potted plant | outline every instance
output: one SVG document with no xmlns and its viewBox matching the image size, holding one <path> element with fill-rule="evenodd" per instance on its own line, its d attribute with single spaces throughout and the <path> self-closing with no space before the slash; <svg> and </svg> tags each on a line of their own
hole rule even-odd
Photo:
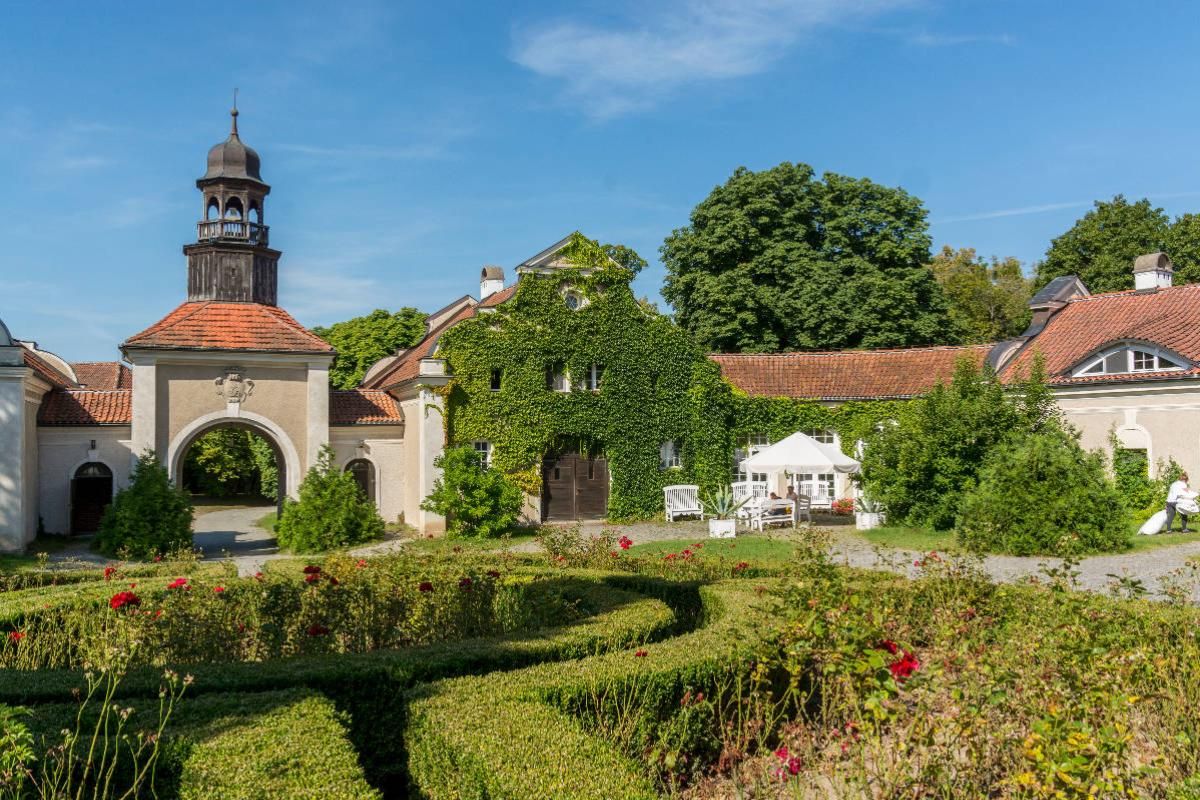
<svg viewBox="0 0 1200 800">
<path fill-rule="evenodd" d="M 704 495 L 702 502 L 706 512 L 711 516 L 709 520 L 709 534 L 711 538 L 733 538 L 736 534 L 736 512 L 749 501 L 749 497 L 739 501 L 735 499 L 731 487 L 725 486 Z"/>
<path fill-rule="evenodd" d="M 884 517 L 884 506 L 868 494 L 864 494 L 855 500 L 855 521 L 857 530 L 867 530 L 876 528 L 882 525 Z"/>
</svg>

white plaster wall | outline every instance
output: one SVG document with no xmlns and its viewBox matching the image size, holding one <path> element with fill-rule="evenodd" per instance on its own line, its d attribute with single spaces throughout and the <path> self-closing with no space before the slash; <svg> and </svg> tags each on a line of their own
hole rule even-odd
<svg viewBox="0 0 1200 800">
<path fill-rule="evenodd" d="M 38 428 L 37 435 L 39 457 L 39 506 L 46 531 L 54 533 L 67 533 L 70 527 L 70 490 L 71 480 L 78 468 L 89 461 L 100 461 L 112 470 L 114 479 L 114 493 L 128 484 L 133 461 L 132 434 L 130 426 L 94 426 L 90 427 Z M 96 440 L 96 451 L 90 451 L 91 440 Z"/>
<path fill-rule="evenodd" d="M 421 389 L 415 396 L 404 399 L 399 403 L 406 423 L 404 444 L 405 462 L 409 467 L 403 492 L 405 519 L 422 533 L 438 535 L 445 532 L 445 520 L 440 516 L 420 509 L 420 503 L 432 491 L 433 485 L 440 472 L 432 463 L 445 449 L 444 421 L 442 411 L 443 405 L 440 397 L 427 389 Z"/>
<path fill-rule="evenodd" d="M 37 416 L 41 398 L 41 390 L 28 391 L 30 387 L 26 389 L 23 440 L 23 471 L 24 475 L 22 500 L 24 512 L 24 543 L 28 544 L 36 538 L 39 514 L 39 450 L 37 432 Z"/>
<path fill-rule="evenodd" d="M 360 458 L 370 461 L 375 466 L 375 500 L 381 516 L 389 523 L 398 521 L 413 522 L 416 518 L 414 509 L 406 508 L 406 489 L 410 467 L 403 426 L 370 425 L 366 426 L 337 426 L 329 429 L 329 443 L 333 447 L 338 467 L 343 470 L 350 461 Z"/>
<path fill-rule="evenodd" d="M 26 542 L 26 523 L 24 517 L 24 487 L 25 379 L 26 369 L 22 366 L 0 366 L 0 552 L 14 552 L 23 550 Z"/>
</svg>

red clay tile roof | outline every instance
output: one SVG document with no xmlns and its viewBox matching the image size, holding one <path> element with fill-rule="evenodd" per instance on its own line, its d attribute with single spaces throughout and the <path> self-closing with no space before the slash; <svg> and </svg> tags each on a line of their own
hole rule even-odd
<svg viewBox="0 0 1200 800">
<path fill-rule="evenodd" d="M 76 385 L 65 375 L 47 361 L 31 350 L 26 348 L 23 354 L 24 364 L 53 386 L 61 388 L 71 388 Z"/>
<path fill-rule="evenodd" d="M 243 351 L 333 353 L 333 347 L 306 329 L 281 308 L 253 303 L 188 302 L 181 305 L 154 325 L 126 340 L 122 347 L 176 349 L 214 349 Z"/>
<path fill-rule="evenodd" d="M 432 330 L 415 346 L 407 350 L 386 370 L 369 381 L 363 388 L 377 389 L 394 386 L 418 376 L 419 364 L 421 359 L 432 357 L 436 350 L 438 342 L 445 332 L 461 321 L 475 316 L 477 312 L 473 306 L 466 306 Z"/>
<path fill-rule="evenodd" d="M 1006 378 L 1025 374 L 1037 352 L 1043 354 L 1050 384 L 1064 384 L 1153 380 L 1196 376 L 1200 371 L 1196 366 L 1180 371 L 1072 378 L 1069 373 L 1083 359 L 1109 345 L 1125 341 L 1142 341 L 1162 346 L 1194 362 L 1200 362 L 1200 284 L 1188 284 L 1154 291 L 1134 291 L 1103 294 L 1072 300 L 1051 318 L 1044 329 L 1001 372 Z"/>
<path fill-rule="evenodd" d="M 132 420 L 132 390 L 101 391 L 81 390 L 56 390 L 46 394 L 39 409 L 38 425 L 47 426 L 129 425 Z"/>
<path fill-rule="evenodd" d="M 723 375 L 737 387 L 753 396 L 832 400 L 905 398 L 920 395 L 932 389 L 938 381 L 949 381 L 959 358 L 967 357 L 977 364 L 982 364 L 992 345 L 935 347 L 892 350 L 781 353 L 777 354 L 710 354 L 710 358 L 720 366 Z"/>
<path fill-rule="evenodd" d="M 118 362 L 79 362 L 71 365 L 75 372 L 80 387 L 95 390 L 103 390 L 132 389 L 132 377 L 131 370 L 125 365 Z"/>
<path fill-rule="evenodd" d="M 402 424 L 404 420 L 402 413 L 395 399 L 385 391 L 355 389 L 357 390 L 340 390 L 331 392 L 330 412 L 330 425 L 361 425 Z"/>
<path fill-rule="evenodd" d="M 495 307 L 509 300 L 515 293 L 517 286 L 515 284 L 504 289 L 500 290 L 485 298 L 479 303 L 479 307 Z"/>
</svg>

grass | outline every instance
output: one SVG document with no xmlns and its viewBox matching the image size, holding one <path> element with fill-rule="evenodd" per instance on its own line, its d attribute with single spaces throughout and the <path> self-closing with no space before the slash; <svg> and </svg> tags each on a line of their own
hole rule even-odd
<svg viewBox="0 0 1200 800">
<path fill-rule="evenodd" d="M 41 567 L 38 554 L 44 553 L 48 554 L 58 552 L 66 548 L 72 541 L 71 537 L 63 535 L 52 535 L 46 534 L 39 537 L 29 544 L 25 555 L 11 554 L 0 555 L 0 574 L 20 572 Z"/>
<path fill-rule="evenodd" d="M 626 552 L 632 556 L 657 556 L 680 552 L 685 549 L 693 549 L 694 557 L 700 560 L 722 558 L 740 561 L 767 563 L 777 563 L 789 561 L 795 552 L 795 542 L 783 537 L 759 534 L 738 535 L 735 539 L 688 538 L 654 541 L 641 544 L 635 544 Z M 694 548 L 696 544 L 703 545 L 698 549 Z"/>
<path fill-rule="evenodd" d="M 1170 533 L 1162 533 L 1148 536 L 1138 535 L 1133 536 L 1132 552 L 1146 551 L 1168 546 L 1200 541 L 1200 530 L 1188 533 L 1180 533 L 1175 531 Z"/>
<path fill-rule="evenodd" d="M 277 511 L 273 510 L 254 522 L 256 526 L 270 533 L 275 533 L 276 525 L 278 521 L 278 516 Z"/>
<path fill-rule="evenodd" d="M 853 534 L 860 536 L 873 544 L 893 548 L 923 552 L 936 551 L 953 551 L 958 548 L 952 531 L 935 531 L 929 528 L 916 528 L 897 526 L 885 526 L 865 531 L 853 530 Z"/>
</svg>

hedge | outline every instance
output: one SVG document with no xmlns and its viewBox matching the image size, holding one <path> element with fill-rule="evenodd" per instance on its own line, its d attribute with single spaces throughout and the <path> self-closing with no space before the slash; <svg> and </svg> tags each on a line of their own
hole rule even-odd
<svg viewBox="0 0 1200 800">
<path fill-rule="evenodd" d="M 337 711 L 332 701 L 309 690 L 293 689 L 255 694 L 230 693 L 193 698 L 185 696 L 165 730 L 156 771 L 155 795 L 191 800 L 219 797 L 225 800 L 269 800 L 273 798 L 321 798 L 325 800 L 355 800 L 382 796 L 368 783 L 343 725 L 344 715 Z M 48 744 L 57 740 L 57 731 L 74 725 L 76 705 L 38 706 L 29 721 Z M 140 714 L 153 714 L 152 708 L 142 708 Z"/>
<path fill-rule="evenodd" d="M 600 689 L 627 702 L 635 695 L 639 703 L 658 704 L 664 697 L 676 704 L 686 687 L 711 686 L 721 674 L 744 659 L 744 646 L 757 641 L 752 594 L 743 586 L 729 582 L 699 589 L 707 625 L 697 630 L 642 648 L 599 655 L 579 661 L 540 665 L 517 671 L 443 680 L 411 689 L 404 738 L 409 754 L 410 781 L 424 798 L 647 798 L 659 796 L 643 765 L 621 750 L 620 745 L 590 733 L 566 711 L 582 696 L 595 697 Z"/>
</svg>

